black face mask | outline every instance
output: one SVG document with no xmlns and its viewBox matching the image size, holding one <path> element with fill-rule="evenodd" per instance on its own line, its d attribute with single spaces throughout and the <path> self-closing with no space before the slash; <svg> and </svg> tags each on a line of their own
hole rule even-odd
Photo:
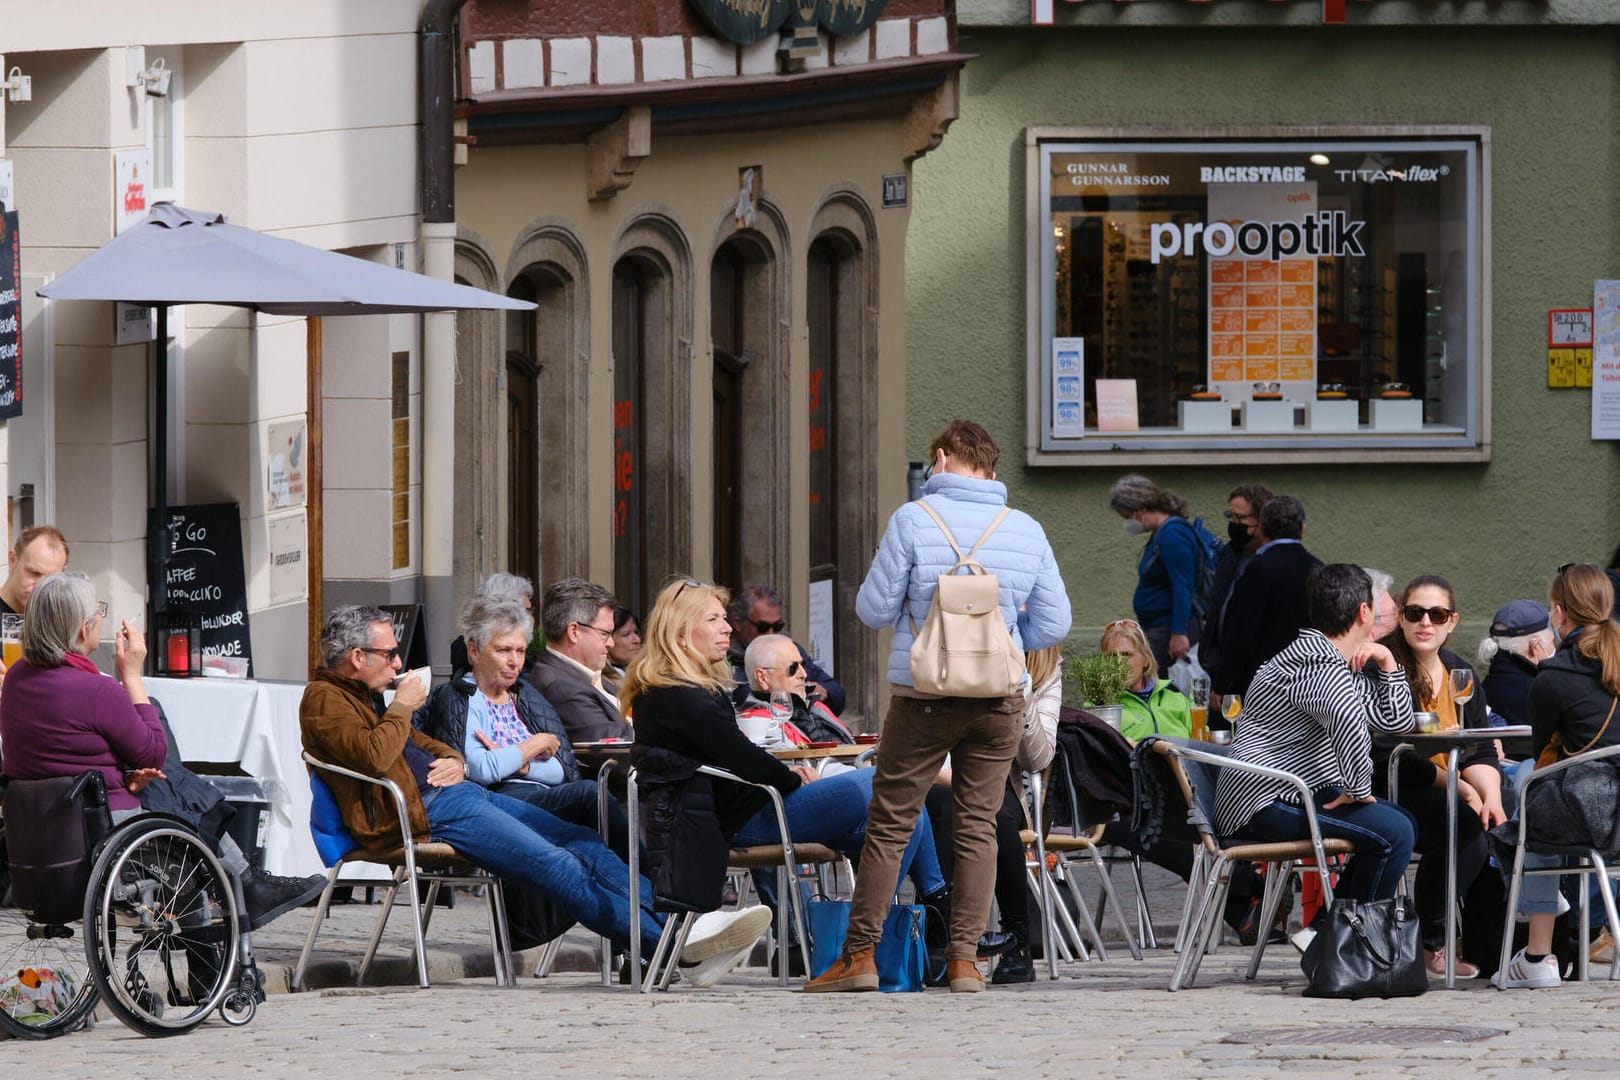
<svg viewBox="0 0 1620 1080">
<path fill-rule="evenodd" d="M 1249 542 L 1252 534 L 1249 526 L 1237 521 L 1232 521 L 1227 523 L 1227 531 L 1229 539 L 1232 545 L 1241 548 Z"/>
</svg>

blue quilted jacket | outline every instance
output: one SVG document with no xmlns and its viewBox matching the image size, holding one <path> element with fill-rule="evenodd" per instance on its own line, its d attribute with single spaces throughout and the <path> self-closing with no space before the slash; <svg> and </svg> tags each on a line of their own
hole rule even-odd
<svg viewBox="0 0 1620 1080">
<path fill-rule="evenodd" d="M 895 628 L 888 673 L 891 684 L 912 686 L 909 650 L 913 640 L 912 619 L 920 629 L 932 601 L 938 578 L 957 561 L 951 546 L 927 511 L 907 503 L 891 516 L 874 561 L 857 595 L 857 613 L 864 624 L 876 629 Z M 1071 607 L 1054 555 L 1040 525 L 1028 515 L 1014 509 L 978 551 L 976 559 L 998 578 L 1001 611 L 1017 644 L 1028 651 L 1060 644 L 1071 627 Z M 958 545 L 966 554 L 1007 500 L 1005 485 L 998 481 L 969 478 L 947 473 L 930 477 L 924 488 L 924 498 L 950 527 Z"/>
</svg>

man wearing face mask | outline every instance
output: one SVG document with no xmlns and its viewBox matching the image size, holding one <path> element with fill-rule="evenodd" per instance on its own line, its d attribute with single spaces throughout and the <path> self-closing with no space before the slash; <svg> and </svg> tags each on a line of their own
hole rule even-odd
<svg viewBox="0 0 1620 1080">
<path fill-rule="evenodd" d="M 1214 691 L 1223 694 L 1243 694 L 1260 666 L 1286 648 L 1309 623 L 1305 584 L 1311 571 L 1323 563 L 1302 546 L 1307 514 L 1298 498 L 1280 494 L 1267 501 L 1260 515 L 1259 531 L 1264 541 L 1233 587 L 1226 609 L 1222 627 L 1225 643 L 1219 663 L 1211 669 Z"/>
<path fill-rule="evenodd" d="M 1259 530 L 1259 515 L 1265 504 L 1272 496 L 1270 489 L 1260 483 L 1238 486 L 1230 493 L 1226 512 L 1228 542 L 1218 561 L 1208 609 L 1203 620 L 1199 650 L 1199 664 L 1207 670 L 1213 670 L 1219 658 L 1221 621 L 1234 584 L 1247 567 L 1263 542 Z"/>
<path fill-rule="evenodd" d="M 1481 665 L 1489 665 L 1480 685 L 1492 712 L 1500 716 L 1510 725 L 1530 724 L 1528 701 L 1531 683 L 1540 663 L 1557 651 L 1557 632 L 1550 626 L 1548 609 L 1532 599 L 1512 600 L 1497 611 L 1490 628 L 1489 636 L 1480 642 L 1477 655 Z"/>
</svg>

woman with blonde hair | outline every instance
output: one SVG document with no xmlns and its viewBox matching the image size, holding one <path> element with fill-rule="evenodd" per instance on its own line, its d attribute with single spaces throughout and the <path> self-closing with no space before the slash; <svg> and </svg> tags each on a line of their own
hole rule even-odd
<svg viewBox="0 0 1620 1080">
<path fill-rule="evenodd" d="M 732 631 L 725 612 L 729 594 L 724 588 L 692 580 L 676 580 L 661 590 L 645 624 L 642 649 L 627 668 L 620 696 L 627 713 L 634 712 L 637 750 L 663 750 L 732 772 L 744 780 L 771 785 L 782 794 L 788 828 L 795 842 L 823 843 L 857 859 L 865 837 L 873 771 L 865 768 L 822 778 L 807 764 L 790 767 L 750 741 L 739 728 L 730 697 L 733 681 L 727 654 Z M 712 783 L 715 812 L 723 834 L 734 847 L 781 843 L 779 828 L 768 796 L 756 787 L 718 779 Z M 927 813 L 920 815 L 902 860 L 902 874 L 909 867 L 922 902 L 944 909 L 948 892 L 935 855 Z"/>
<path fill-rule="evenodd" d="M 1564 564 L 1549 587 L 1550 625 L 1563 641 L 1557 652 L 1541 663 L 1531 687 L 1529 701 L 1533 752 L 1538 763 L 1545 755 L 1553 760 L 1620 743 L 1620 716 L 1615 709 L 1620 699 L 1620 626 L 1611 619 L 1616 592 L 1602 569 L 1591 564 Z M 1506 988 L 1536 988 L 1556 986 L 1560 983 L 1558 959 L 1552 954 L 1552 936 L 1557 915 L 1558 877 L 1528 874 L 1523 880 L 1519 910 L 1529 918 L 1527 944 L 1493 980 Z M 1527 870 L 1558 866 L 1558 857 L 1525 852 L 1524 865 Z"/>
<path fill-rule="evenodd" d="M 1100 652 L 1122 657 L 1128 668 L 1126 692 L 1122 700 L 1121 734 L 1134 743 L 1150 735 L 1163 735 L 1187 738 L 1191 736 L 1190 701 L 1167 680 L 1157 678 L 1157 667 L 1148 639 L 1140 625 L 1133 620 L 1121 619 L 1110 623 L 1105 627 L 1099 642 Z"/>
</svg>

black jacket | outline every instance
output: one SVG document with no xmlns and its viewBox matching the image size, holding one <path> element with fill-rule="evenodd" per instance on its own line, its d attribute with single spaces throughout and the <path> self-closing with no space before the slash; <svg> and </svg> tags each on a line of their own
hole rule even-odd
<svg viewBox="0 0 1620 1080">
<path fill-rule="evenodd" d="M 1220 653 L 1217 665 L 1211 672 L 1213 689 L 1220 694 L 1243 694 L 1261 665 L 1294 642 L 1300 631 L 1310 625 L 1305 586 L 1309 572 L 1323 563 L 1298 543 L 1283 543 L 1269 548 L 1251 560 L 1234 584 L 1220 632 Z"/>
<path fill-rule="evenodd" d="M 634 732 L 613 706 L 582 673 L 554 653 L 548 651 L 541 654 L 525 675 L 526 679 L 554 708 L 562 723 L 571 742 L 591 742 L 606 739 L 634 739 Z"/>
<path fill-rule="evenodd" d="M 1213 672 L 1219 662 L 1221 651 L 1221 623 L 1223 614 L 1236 580 L 1253 558 L 1252 554 L 1228 543 L 1222 550 L 1217 563 L 1208 606 L 1202 623 L 1199 640 L 1199 664 L 1208 672 Z"/>
<path fill-rule="evenodd" d="M 1610 709 L 1615 699 L 1601 684 L 1601 663 L 1578 650 L 1579 634 L 1562 645 L 1556 653 L 1541 663 L 1530 690 L 1529 706 L 1534 756 L 1538 756 L 1554 733 L 1559 733 L 1566 756 L 1588 748 L 1596 748 L 1620 743 L 1620 708 L 1611 718 Z"/>
<path fill-rule="evenodd" d="M 729 771 L 750 782 L 769 784 L 786 796 L 802 785 L 799 776 L 771 754 L 752 743 L 740 730 L 728 696 L 723 692 L 711 693 L 691 685 L 650 688 L 635 699 L 636 738 L 631 757 L 633 763 L 650 749 L 664 750 Z M 729 839 L 769 801 L 766 793 L 756 788 L 718 780 L 713 783 L 715 812 L 724 836 Z"/>
<path fill-rule="evenodd" d="M 1502 717 L 1510 725 L 1530 725 L 1529 702 L 1530 687 L 1538 671 L 1538 665 L 1509 650 L 1500 649 L 1492 659 L 1482 683 L 1483 692 L 1489 709 Z"/>
<path fill-rule="evenodd" d="M 467 716 L 471 696 L 477 688 L 469 674 L 459 674 L 434 689 L 423 706 L 412 717 L 413 727 L 461 752 L 465 745 Z M 519 717 L 531 734 L 549 733 L 558 738 L 560 744 L 556 756 L 564 771 L 564 782 L 579 780 L 580 773 L 566 729 L 553 708 L 539 693 L 520 678 L 511 688 Z"/>
<path fill-rule="evenodd" d="M 716 813 L 712 778 L 699 774 L 697 761 L 672 751 L 638 743 L 632 748 L 631 761 L 637 771 L 638 792 L 643 804 L 644 840 L 648 862 L 646 874 L 652 885 L 656 911 L 713 911 L 720 906 L 727 870 L 729 847 Z"/>
<path fill-rule="evenodd" d="M 1069 785 L 1063 781 L 1062 768 L 1054 768 L 1047 798 L 1047 814 L 1053 824 L 1086 827 L 1111 821 L 1116 814 L 1131 813 L 1134 797 L 1134 778 L 1131 763 L 1131 744 L 1116 730 L 1087 711 L 1066 706 L 1060 709 L 1056 738 L 1056 750 L 1068 772 L 1079 806 L 1072 805 L 1069 796 Z"/>
</svg>

